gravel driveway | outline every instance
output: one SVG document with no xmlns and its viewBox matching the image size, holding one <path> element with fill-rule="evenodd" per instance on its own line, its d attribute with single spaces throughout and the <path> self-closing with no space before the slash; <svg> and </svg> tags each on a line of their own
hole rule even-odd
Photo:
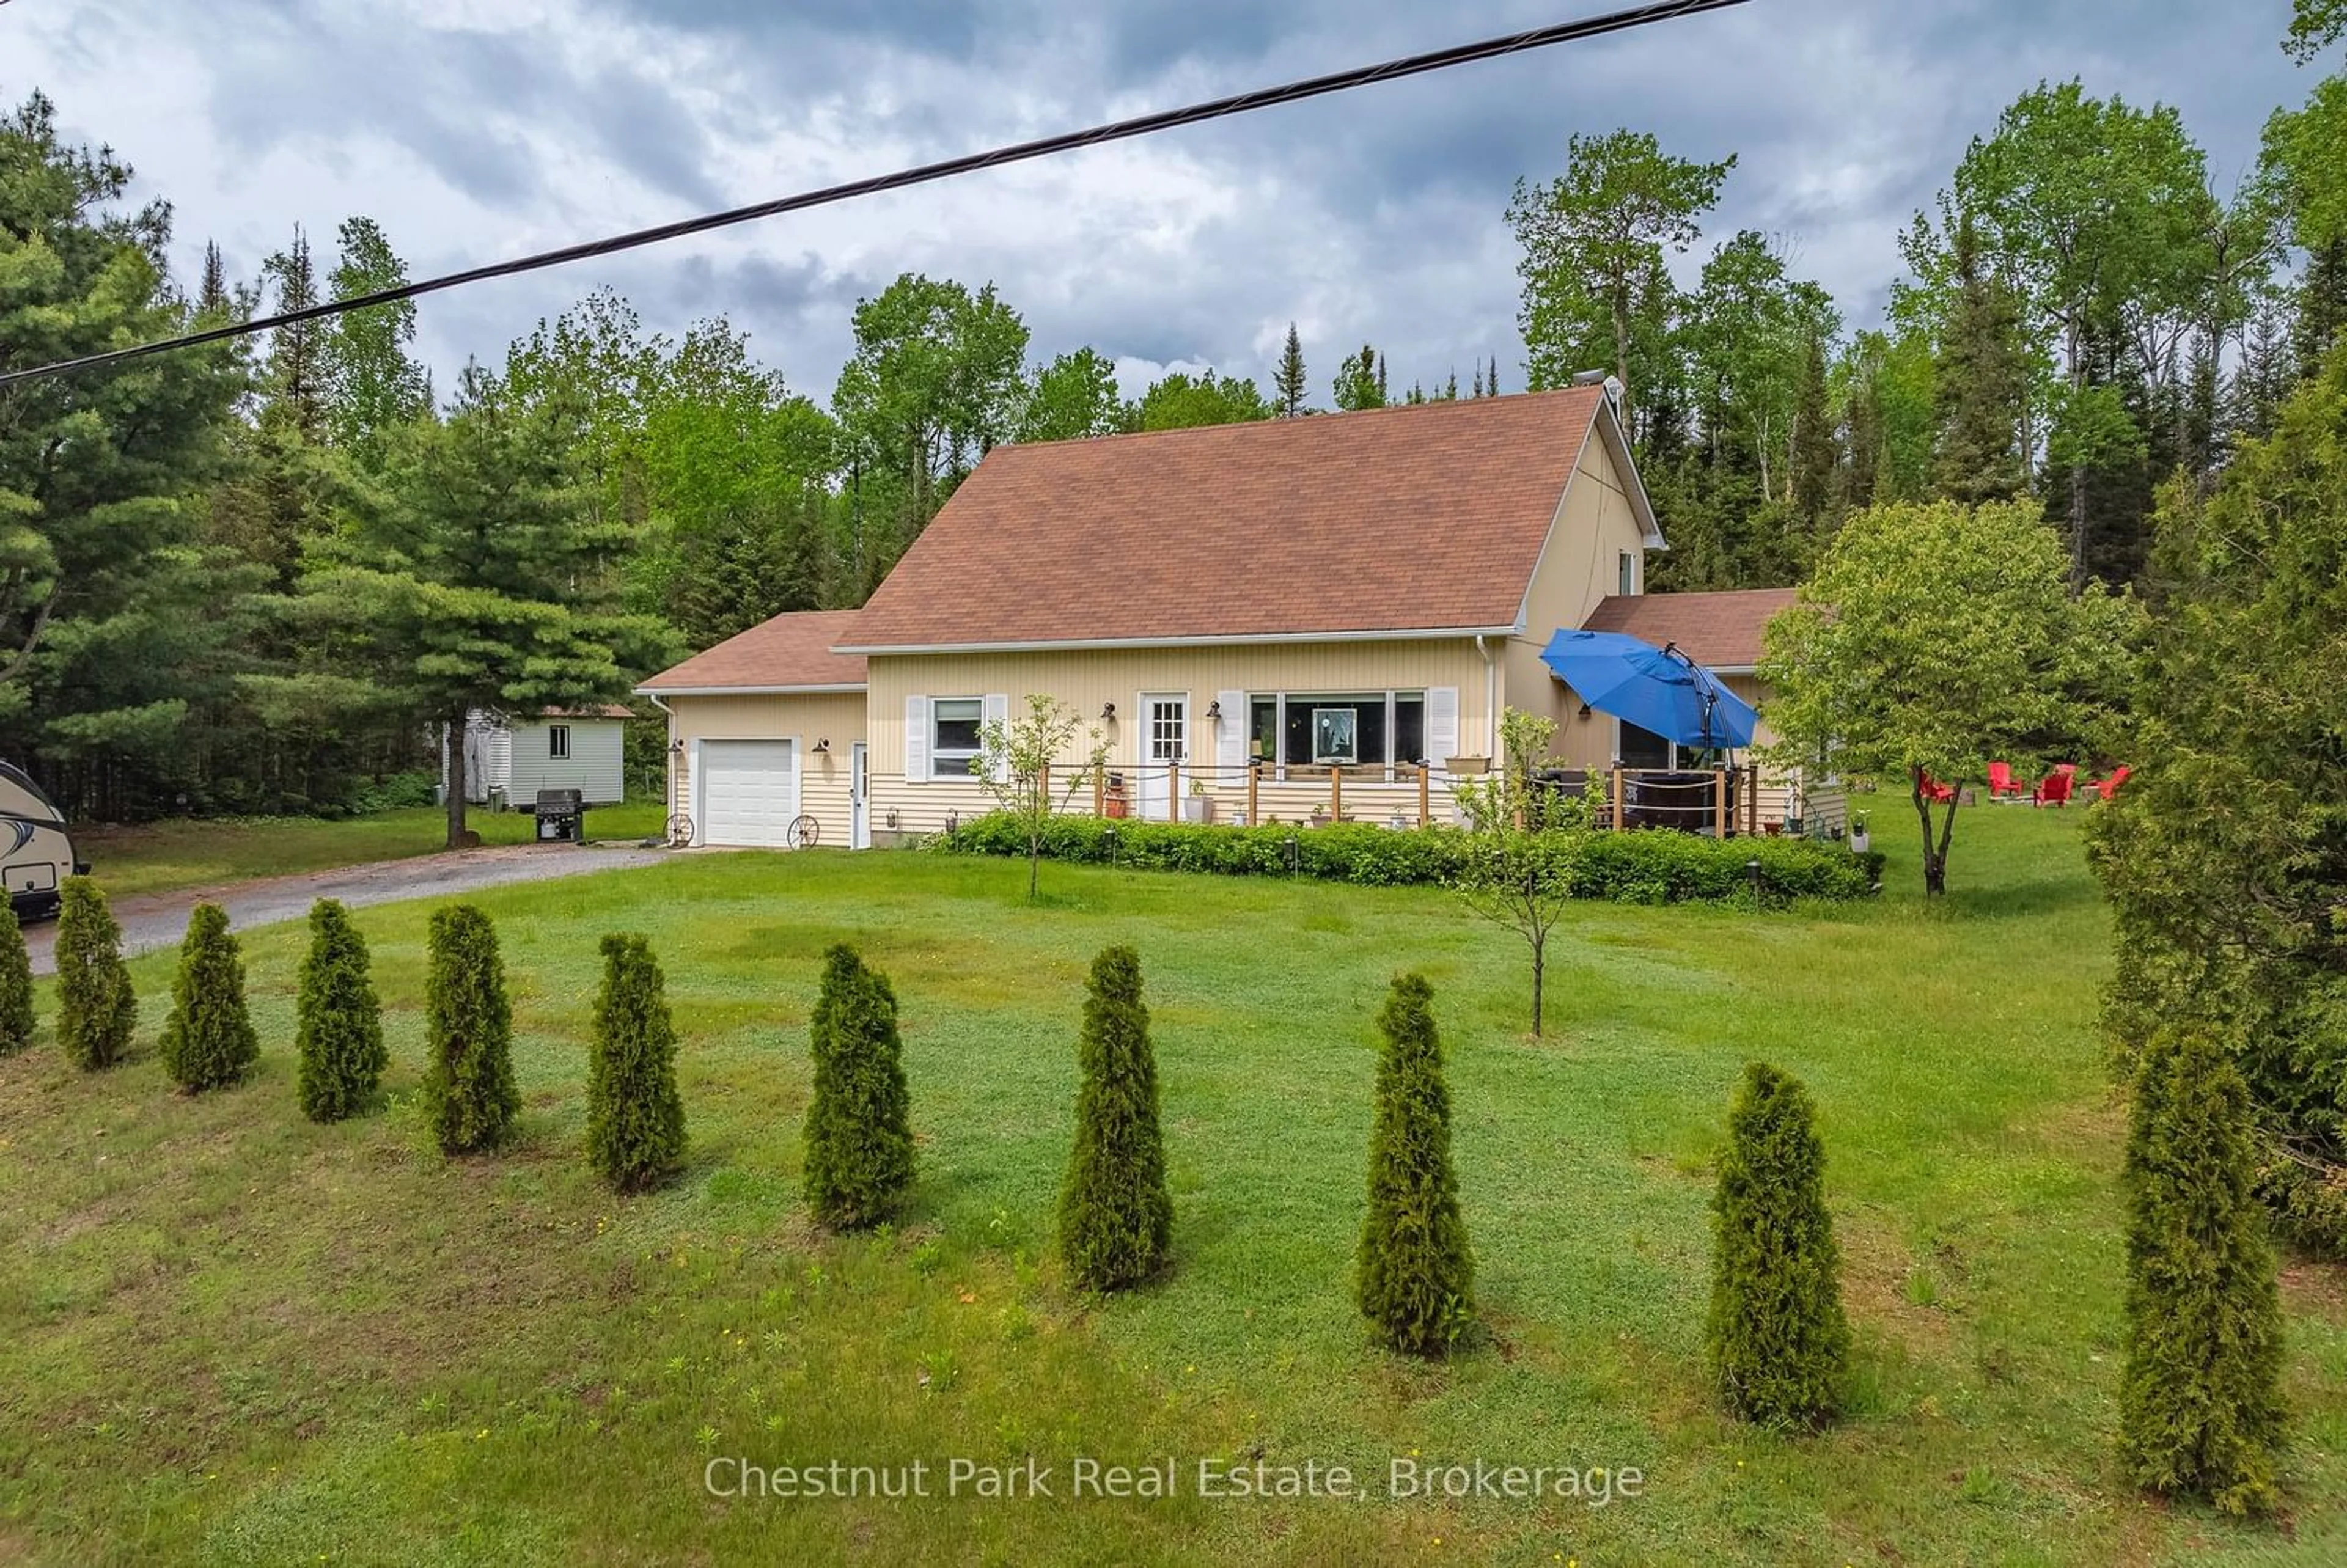
<svg viewBox="0 0 2347 1568">
<path fill-rule="evenodd" d="M 315 899 L 329 897 L 359 907 L 656 864 L 671 852 L 627 845 L 495 845 L 284 876 L 117 899 L 111 907 L 124 932 L 124 952 L 132 955 L 179 943 L 193 905 L 206 900 L 225 906 L 233 927 L 243 928 L 303 917 Z M 56 921 L 46 920 L 27 927 L 25 934 L 36 975 L 52 973 Z"/>
</svg>

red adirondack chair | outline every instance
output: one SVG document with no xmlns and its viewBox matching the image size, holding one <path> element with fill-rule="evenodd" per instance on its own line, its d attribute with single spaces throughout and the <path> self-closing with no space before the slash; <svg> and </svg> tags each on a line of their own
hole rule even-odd
<svg viewBox="0 0 2347 1568">
<path fill-rule="evenodd" d="M 1991 761 L 1987 769 L 1991 797 L 1994 799 L 2012 798 L 2017 799 L 2031 794 L 2030 788 L 2016 778 L 2009 763 L 2002 761 Z"/>
<path fill-rule="evenodd" d="M 1938 782 L 1925 773 L 1922 777 L 1922 793 L 1924 799 L 1933 804 L 1946 804 L 1956 799 L 1956 785 Z"/>
<path fill-rule="evenodd" d="M 2050 804 L 2059 807 L 2065 806 L 2072 794 L 2075 769 L 2074 764 L 2063 764 L 2037 785 L 2034 796 L 2034 803 L 2040 807 Z"/>
<path fill-rule="evenodd" d="M 2095 787 L 2101 800 L 2109 802 L 2131 774 L 2131 765 L 2120 764 L 2109 776 L 2095 782 Z"/>
</svg>

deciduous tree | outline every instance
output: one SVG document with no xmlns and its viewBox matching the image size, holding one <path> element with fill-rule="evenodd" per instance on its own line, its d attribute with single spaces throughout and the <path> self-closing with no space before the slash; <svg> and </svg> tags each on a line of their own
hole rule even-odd
<svg viewBox="0 0 2347 1568">
<path fill-rule="evenodd" d="M 974 777 L 998 807 L 1019 822 L 1030 845 L 1030 899 L 1038 897 L 1041 843 L 1051 817 L 1092 787 L 1095 776 L 1105 765 L 1111 748 L 1096 725 L 1087 725 L 1080 713 L 1052 695 L 1030 693 L 1024 712 L 1009 719 L 990 719 L 981 723 Z M 1081 743 L 1082 751 L 1071 755 L 1071 747 Z M 1055 769 L 1060 788 L 1052 789 Z"/>
<path fill-rule="evenodd" d="M 1759 678 L 1776 691 L 1765 714 L 1780 739 L 1766 752 L 1782 764 L 1906 784 L 1920 823 L 1925 890 L 1941 894 L 1963 785 L 1981 783 L 1993 758 L 2032 774 L 2057 757 L 2093 756 L 2129 680 L 2140 617 L 2133 600 L 2091 584 L 2074 597 L 2060 542 L 2035 508 L 2016 503 L 1971 507 L 1935 503 L 1879 506 L 1847 518 L 1796 604 L 1768 624 Z M 1950 799 L 1934 800 L 1933 784 L 1949 785 Z"/>
<path fill-rule="evenodd" d="M 1582 804 L 1540 788 L 1532 776 L 1548 758 L 1556 726 L 1553 721 L 1510 708 L 1501 721 L 1501 756 L 1487 774 L 1455 781 L 1454 789 L 1471 839 L 1454 887 L 1472 912 L 1516 932 L 1529 946 L 1532 963 L 1531 1027 L 1535 1037 L 1543 1031 L 1546 943 L 1572 895 L 1578 848 L 1573 835 L 1560 830 L 1580 824 Z"/>
</svg>

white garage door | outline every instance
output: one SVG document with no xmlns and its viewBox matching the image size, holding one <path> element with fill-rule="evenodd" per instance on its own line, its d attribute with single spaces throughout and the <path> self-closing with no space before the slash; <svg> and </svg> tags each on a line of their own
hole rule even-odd
<svg viewBox="0 0 2347 1568">
<path fill-rule="evenodd" d="M 701 743 L 701 835 L 703 844 L 730 846 L 784 846 L 789 825 L 798 813 L 798 784 L 793 743 L 788 740 L 732 741 L 706 740 Z"/>
</svg>

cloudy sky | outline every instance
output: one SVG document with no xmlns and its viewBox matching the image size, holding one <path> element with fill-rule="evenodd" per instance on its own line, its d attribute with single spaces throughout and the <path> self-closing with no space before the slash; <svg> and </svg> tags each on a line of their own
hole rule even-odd
<svg viewBox="0 0 2347 1568">
<path fill-rule="evenodd" d="M 1640 127 L 1687 158 L 1740 157 L 1712 229 L 1775 234 L 1861 325 L 1874 319 L 1899 265 L 1894 235 L 2007 101 L 2043 77 L 2082 77 L 2092 92 L 2178 104 L 2227 190 L 2250 164 L 2264 117 L 2312 85 L 2279 51 L 2290 0 L 1755 0 L 1742 8 L 1399 83 L 433 297 L 420 303 L 421 351 L 439 373 L 502 346 L 600 282 L 619 287 L 659 330 L 723 312 L 799 390 L 825 397 L 849 350 L 852 307 L 905 270 L 997 284 L 1031 326 L 1038 357 L 1089 343 L 1115 357 L 1130 391 L 1168 364 L 1263 376 L 1291 318 L 1303 333 L 1317 397 L 1349 347 L 1375 341 L 1401 384 L 1498 355 L 1509 390 L 1522 386 L 1513 249 L 1502 215 L 1514 179 L 1553 175 L 1569 133 Z M 0 94 L 47 91 L 75 138 L 111 143 L 177 210 L 179 261 L 188 274 L 209 237 L 246 277 L 301 224 L 325 251 L 346 215 L 374 215 L 420 276 L 1219 94 L 1612 9 L 1615 0 L 18 0 L 0 5 Z"/>
</svg>

